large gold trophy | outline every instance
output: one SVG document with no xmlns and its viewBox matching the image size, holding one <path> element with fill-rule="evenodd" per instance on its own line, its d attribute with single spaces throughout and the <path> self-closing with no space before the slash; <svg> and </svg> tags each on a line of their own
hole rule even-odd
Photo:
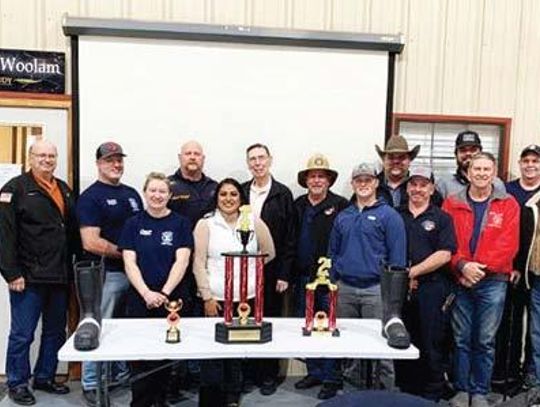
<svg viewBox="0 0 540 407">
<path fill-rule="evenodd" d="M 216 324 L 215 333 L 215 341 L 222 343 L 265 343 L 272 340 L 272 327 L 271 323 L 263 321 L 264 295 L 264 259 L 269 254 L 252 254 L 248 253 L 246 246 L 254 236 L 255 231 L 250 226 L 250 215 L 251 209 L 247 204 L 240 208 L 239 228 L 235 231 L 243 247 L 241 252 L 227 252 L 222 254 L 225 258 L 225 287 L 224 310 L 224 321 Z M 248 287 L 248 262 L 250 258 L 255 258 L 256 266 L 256 275 L 254 309 L 254 317 L 250 317 L 251 309 L 247 299 Z M 239 257 L 240 263 L 240 300 L 237 309 L 238 316 L 233 319 L 234 259 Z"/>
<path fill-rule="evenodd" d="M 337 285 L 331 283 L 329 275 L 329 270 L 331 266 L 331 260 L 321 256 L 318 261 L 319 265 L 317 272 L 316 278 L 313 282 L 306 284 L 306 291 L 305 325 L 302 330 L 304 336 L 321 335 L 339 337 L 340 333 L 336 326 Z M 328 291 L 329 301 L 329 307 L 328 314 L 323 311 L 314 312 L 316 291 L 320 287 L 326 287 Z"/>
</svg>

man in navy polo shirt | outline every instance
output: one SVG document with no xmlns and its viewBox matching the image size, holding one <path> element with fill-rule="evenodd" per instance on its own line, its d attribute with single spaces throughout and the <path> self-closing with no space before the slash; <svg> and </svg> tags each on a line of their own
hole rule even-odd
<svg viewBox="0 0 540 407">
<path fill-rule="evenodd" d="M 77 210 L 83 247 L 88 258 L 97 260 L 104 259 L 105 275 L 101 307 L 102 318 L 109 318 L 122 315 L 122 307 L 129 284 L 124 271 L 124 266 L 121 253 L 118 249 L 117 244 L 125 221 L 144 208 L 139 195 L 135 189 L 121 183 L 121 178 L 124 171 L 124 154 L 121 146 L 113 142 L 107 142 L 100 145 L 96 152 L 96 164 L 98 172 L 98 179 L 81 194 L 77 204 Z M 82 366 L 82 376 L 81 381 L 84 397 L 88 405 L 95 405 L 97 380 L 95 363 L 84 362 Z M 112 365 L 113 382 L 120 380 L 130 374 L 124 362 L 119 362 Z"/>
<path fill-rule="evenodd" d="M 501 324 L 497 333 L 497 342 L 492 384 L 496 388 L 504 390 L 505 385 L 507 387 L 506 391 L 511 393 L 519 389 L 522 383 L 526 389 L 535 383 L 534 368 L 531 358 L 528 323 L 524 323 L 524 311 L 529 308 L 530 293 L 526 283 L 528 278 L 520 278 L 515 285 L 509 285 L 506 299 L 505 308 Z M 532 144 L 524 147 L 520 154 L 519 165 L 520 177 L 505 184 L 507 192 L 513 196 L 521 207 L 520 248 L 513 265 L 525 277 L 528 270 L 524 269 L 529 252 L 531 239 L 534 234 L 533 222 L 528 218 L 534 219 L 531 208 L 536 202 L 529 204 L 528 201 L 540 191 L 540 145 Z M 523 365 L 521 362 L 523 354 L 523 338 L 527 338 L 525 349 L 525 359 Z"/>
<path fill-rule="evenodd" d="M 188 218 L 192 222 L 192 229 L 200 218 L 201 219 L 208 209 L 214 195 L 217 184 L 217 182 L 204 174 L 203 170 L 205 159 L 205 155 L 201 144 L 196 141 L 192 140 L 183 144 L 178 155 L 180 166 L 176 172 L 168 177 L 171 182 L 171 190 L 172 196 L 167 206 L 175 212 Z"/>
<path fill-rule="evenodd" d="M 435 191 L 432 171 L 426 166 L 411 167 L 407 183 L 408 205 L 399 209 L 406 226 L 408 245 L 408 259 L 410 266 L 411 291 L 410 300 L 405 307 L 405 322 L 414 343 L 420 350 L 420 361 L 402 362 L 398 364 L 398 378 L 400 388 L 405 391 L 414 393 L 435 401 L 440 399 L 444 390 L 444 375 L 450 335 L 449 328 L 449 314 L 442 309 L 446 299 L 450 292 L 450 275 L 449 262 L 456 249 L 455 233 L 451 217 L 432 203 L 431 198 Z"/>
</svg>

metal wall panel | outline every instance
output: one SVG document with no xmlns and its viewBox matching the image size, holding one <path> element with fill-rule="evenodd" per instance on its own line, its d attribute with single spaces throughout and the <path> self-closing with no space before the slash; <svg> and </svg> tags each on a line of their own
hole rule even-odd
<svg viewBox="0 0 540 407">
<path fill-rule="evenodd" d="M 515 163 L 523 146 L 530 143 L 540 143 L 540 28 L 538 23 L 540 19 L 540 3 L 536 0 L 523 1 L 522 18 L 518 58 L 516 62 L 508 61 L 517 64 L 517 76 L 515 80 L 517 91 L 512 135 L 511 154 L 514 174 L 517 170 Z"/>
<path fill-rule="evenodd" d="M 395 112 L 431 113 L 441 113 L 442 99 L 442 80 L 445 63 L 445 33 L 447 0 L 434 0 L 426 2 L 425 0 L 410 0 L 407 16 L 408 26 L 404 32 L 406 45 L 403 53 L 398 60 L 398 75 L 400 79 L 398 86 L 400 98 L 396 100 Z"/>
<path fill-rule="evenodd" d="M 499 0 L 486 4 L 484 15 L 484 26 L 481 45 L 479 91 L 477 96 L 475 110 L 480 114 L 506 116 L 512 114 L 515 105 L 516 95 L 517 73 L 518 69 L 517 62 L 519 52 L 520 30 L 522 2 L 513 0 Z"/>
<path fill-rule="evenodd" d="M 129 18 L 205 23 L 251 25 L 286 28 L 404 34 L 406 43 L 404 51 L 397 59 L 395 98 L 395 112 L 416 113 L 506 116 L 513 119 L 513 144 L 512 157 L 516 157 L 521 146 L 536 140 L 540 127 L 540 28 L 537 23 L 540 19 L 540 2 L 533 0 L 241 0 L 0 0 L 0 47 L 11 48 L 58 50 L 69 52 L 69 43 L 61 32 L 61 17 L 64 12 L 88 17 Z"/>
<path fill-rule="evenodd" d="M 443 45 L 444 59 L 443 63 L 442 92 L 442 111 L 447 111 L 456 114 L 464 114 L 475 111 L 476 100 L 480 75 L 480 56 L 483 10 L 484 1 L 457 0 L 447 1 L 447 9 L 445 14 L 446 22 L 445 38 Z"/>
</svg>

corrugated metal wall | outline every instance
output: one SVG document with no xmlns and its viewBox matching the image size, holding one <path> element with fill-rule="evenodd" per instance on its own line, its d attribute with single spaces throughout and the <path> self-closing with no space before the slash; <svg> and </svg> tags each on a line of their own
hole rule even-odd
<svg viewBox="0 0 540 407">
<path fill-rule="evenodd" d="M 287 28 L 387 33 L 404 33 L 406 41 L 406 47 L 397 64 L 395 112 L 495 116 L 511 117 L 513 121 L 511 152 L 512 171 L 517 172 L 515 162 L 521 146 L 535 141 L 539 142 L 540 76 L 540 1 L 536 0 L 0 0 L 0 47 L 68 51 L 68 42 L 61 32 L 61 17 L 64 12 L 77 16 L 139 19 L 203 23 L 252 25 Z"/>
</svg>

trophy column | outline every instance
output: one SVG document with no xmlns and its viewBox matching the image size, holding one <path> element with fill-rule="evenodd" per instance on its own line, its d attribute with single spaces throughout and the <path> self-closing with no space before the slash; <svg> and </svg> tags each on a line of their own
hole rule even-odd
<svg viewBox="0 0 540 407">
<path fill-rule="evenodd" d="M 224 314 L 224 322 L 227 324 L 231 324 L 233 319 L 233 291 L 234 257 L 230 256 L 225 256 L 225 291 Z"/>
<path fill-rule="evenodd" d="M 313 282 L 306 284 L 305 296 L 306 300 L 305 317 L 305 325 L 302 329 L 303 336 L 311 336 L 312 334 L 323 335 L 340 336 L 340 333 L 336 326 L 337 289 L 337 285 L 331 283 L 329 275 L 329 271 L 331 264 L 331 260 L 322 256 L 318 261 L 320 265 L 318 269 L 316 278 Z M 323 311 L 314 312 L 316 290 L 320 287 L 324 287 L 328 290 L 329 304 L 328 314 Z"/>
<path fill-rule="evenodd" d="M 228 344 L 235 343 L 265 343 L 272 340 L 272 324 L 263 320 L 264 294 L 264 259 L 268 254 L 252 254 L 241 252 L 228 252 L 222 254 L 225 258 L 225 287 L 224 310 L 224 321 L 216 323 L 215 338 L 217 342 Z M 250 258 L 254 258 L 256 265 L 256 277 L 254 307 L 254 317 L 250 317 L 251 308 L 248 303 L 248 267 Z M 240 286 L 238 311 L 238 317 L 233 317 L 234 309 L 233 311 L 234 295 L 233 289 L 234 269 L 234 259 L 239 257 L 240 263 Z"/>
</svg>

